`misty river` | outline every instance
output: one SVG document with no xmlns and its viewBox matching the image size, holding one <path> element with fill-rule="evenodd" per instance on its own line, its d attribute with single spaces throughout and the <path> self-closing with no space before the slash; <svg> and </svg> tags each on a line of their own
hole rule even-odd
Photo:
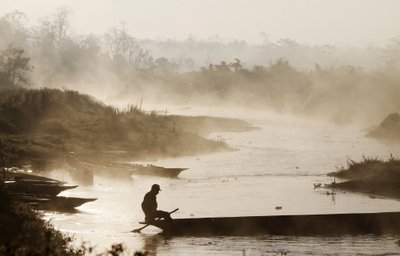
<svg viewBox="0 0 400 256">
<path fill-rule="evenodd" d="M 346 165 L 347 159 L 360 160 L 364 156 L 378 156 L 385 160 L 392 154 L 396 157 L 400 157 L 400 148 L 395 145 L 387 144 L 365 137 L 364 127 L 338 126 L 331 124 L 276 115 L 264 114 L 246 120 L 258 128 L 249 132 L 233 133 L 224 132 L 209 134 L 210 139 L 223 138 L 228 145 L 238 150 L 234 151 L 158 160 L 152 163 L 168 167 L 185 167 L 190 168 L 181 173 L 178 179 L 136 176 L 129 180 L 120 180 L 95 176 L 95 184 L 91 187 L 80 186 L 76 189 L 62 192 L 66 196 L 98 197 L 97 201 L 85 204 L 75 213 L 45 213 L 45 217 L 58 229 L 75 237 L 75 245 L 80 246 L 84 240 L 87 245 L 95 246 L 95 250 L 101 252 L 115 243 L 123 243 L 131 253 L 137 250 L 147 251 L 152 255 L 356 255 L 396 255 L 400 254 L 400 247 L 396 244 L 400 236 L 376 236 L 370 235 L 348 236 L 279 236 L 263 235 L 259 236 L 177 237 L 166 238 L 158 234 L 157 228 L 149 227 L 138 233 L 131 233 L 130 230 L 141 227 L 138 222 L 144 219 L 140 205 L 144 195 L 154 182 L 160 184 L 162 190 L 158 196 L 159 209 L 170 211 L 176 208 L 181 209 L 172 216 L 176 218 L 265 215 L 400 211 L 400 201 L 388 199 L 371 197 L 367 195 L 337 191 L 333 194 L 324 189 L 314 189 L 313 183 L 328 183 L 333 182 L 326 174 Z M 52 174 L 53 178 L 69 181 L 65 172 L 56 170 Z"/>
</svg>

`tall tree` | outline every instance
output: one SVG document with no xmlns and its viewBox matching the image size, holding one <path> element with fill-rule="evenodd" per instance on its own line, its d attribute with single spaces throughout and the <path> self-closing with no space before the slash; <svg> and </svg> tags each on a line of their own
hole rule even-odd
<svg viewBox="0 0 400 256">
<path fill-rule="evenodd" d="M 396 37 L 391 39 L 388 45 L 385 47 L 384 52 L 384 59 L 386 66 L 386 68 L 388 68 L 391 70 L 396 70 L 398 74 L 400 71 L 400 35 Z"/>
<path fill-rule="evenodd" d="M 15 48 L 11 46 L 1 52 L 0 59 L 0 74 L 1 78 L 0 81 L 6 85 L 11 86 L 17 86 L 23 84 L 27 84 L 28 82 L 26 75 L 27 72 L 32 71 L 33 67 L 30 64 L 30 58 L 24 56 L 24 50 L 21 48 Z"/>
<path fill-rule="evenodd" d="M 17 45 L 21 47 L 26 47 L 28 38 L 28 29 L 24 26 L 27 20 L 26 16 L 23 12 L 16 11 L 8 13 L 1 17 L 0 18 L 0 49 L 4 49 L 10 44 Z"/>
<path fill-rule="evenodd" d="M 127 32 L 125 24 L 121 23 L 120 27 L 114 27 L 110 29 L 109 33 L 105 34 L 105 38 L 108 51 L 111 58 L 115 64 L 119 67 L 126 65 L 131 66 L 138 69 L 145 68 L 149 68 L 153 66 L 153 59 L 150 53 L 139 46 L 134 38 Z"/>
</svg>

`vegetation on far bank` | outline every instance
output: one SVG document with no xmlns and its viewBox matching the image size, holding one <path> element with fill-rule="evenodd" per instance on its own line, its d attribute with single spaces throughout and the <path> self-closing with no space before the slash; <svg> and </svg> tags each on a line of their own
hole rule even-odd
<svg viewBox="0 0 400 256">
<path fill-rule="evenodd" d="M 187 105 L 218 105 L 240 107 L 250 110 L 265 109 L 345 123 L 356 123 L 360 121 L 371 123 L 394 111 L 400 111 L 400 78 L 399 74 L 400 62 L 400 36 L 387 41 L 386 47 L 370 47 L 355 57 L 353 48 L 339 49 L 332 45 L 308 46 L 287 38 L 281 40 L 277 43 L 267 42 L 263 45 L 252 47 L 257 50 L 248 56 L 240 55 L 251 47 L 242 41 L 226 45 L 216 42 L 209 42 L 209 49 L 204 48 L 204 43 L 192 39 L 181 43 L 171 41 L 163 43 L 164 47 L 152 47 L 166 49 L 157 55 L 145 46 L 151 47 L 151 43 L 138 40 L 123 25 L 110 28 L 104 35 L 78 35 L 74 32 L 70 22 L 71 10 L 67 8 L 60 8 L 52 15 L 45 17 L 33 26 L 26 22 L 26 15 L 18 11 L 6 14 L 0 18 L 0 87 L 13 87 L 17 85 L 54 87 L 67 86 L 71 89 L 94 92 L 96 97 L 104 96 L 128 102 L 136 102 L 142 98 L 146 99 L 146 103 L 157 103 Z M 179 50 L 185 51 L 188 49 L 196 49 L 205 60 L 194 64 L 196 51 L 179 54 Z M 356 62 L 375 67 L 366 70 L 355 64 Z M 227 48 L 235 45 L 235 52 L 226 52 Z M 306 67 L 298 62 L 308 62 Z M 169 57 L 174 51 L 175 57 Z M 255 64 L 254 57 L 259 60 Z"/>
<path fill-rule="evenodd" d="M 0 133 L 2 140 L 3 151 L 7 160 L 7 165 L 26 164 L 33 164 L 40 165 L 41 160 L 62 158 L 66 151 L 73 151 L 82 156 L 93 159 L 103 159 L 108 157 L 137 159 L 147 157 L 187 155 L 211 151 L 229 149 L 223 142 L 205 139 L 197 134 L 204 127 L 208 132 L 213 130 L 228 129 L 227 127 L 237 125 L 241 130 L 251 127 L 244 122 L 237 120 L 220 118 L 167 116 L 154 113 L 146 113 L 137 107 L 129 106 L 124 111 L 103 104 L 90 96 L 81 94 L 75 91 L 43 88 L 38 90 L 21 89 L 0 90 Z"/>
<path fill-rule="evenodd" d="M 345 181 L 332 184 L 331 187 L 339 188 L 350 191 L 366 193 L 374 195 L 400 199 L 400 160 L 391 156 L 388 160 L 381 160 L 376 157 L 364 157 L 362 161 L 358 162 L 349 159 L 347 168 L 343 168 L 335 172 L 329 173 L 328 176 L 337 177 L 335 178 L 345 179 Z"/>
</svg>

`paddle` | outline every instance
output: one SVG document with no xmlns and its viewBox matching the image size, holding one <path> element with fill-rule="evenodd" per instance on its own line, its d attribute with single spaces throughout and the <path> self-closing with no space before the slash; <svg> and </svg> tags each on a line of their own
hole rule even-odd
<svg viewBox="0 0 400 256">
<path fill-rule="evenodd" d="M 131 232 L 138 233 L 143 229 L 149 226 L 150 224 L 151 226 L 150 222 L 149 224 L 147 224 L 144 226 L 140 228 L 132 230 Z M 168 213 L 171 214 L 179 210 L 179 208 L 176 208 L 176 209 Z M 155 219 L 157 220 L 161 219 L 159 218 Z"/>
</svg>

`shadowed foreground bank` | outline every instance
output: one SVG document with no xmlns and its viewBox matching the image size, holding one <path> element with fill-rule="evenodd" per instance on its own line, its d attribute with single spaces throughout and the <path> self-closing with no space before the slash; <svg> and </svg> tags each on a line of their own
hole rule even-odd
<svg viewBox="0 0 400 256">
<path fill-rule="evenodd" d="M 0 255 L 17 255 L 21 256 L 30 255 L 76 256 L 89 255 L 122 255 L 127 251 L 123 244 L 113 244 L 110 249 L 100 253 L 95 253 L 93 247 L 82 244 L 80 248 L 74 248 L 72 244 L 73 239 L 57 230 L 48 222 L 42 220 L 40 214 L 32 210 L 32 208 L 25 204 L 14 202 L 12 198 L 4 188 L 3 184 L 0 183 Z M 139 256 L 147 254 L 138 251 L 131 255 Z"/>
<path fill-rule="evenodd" d="M 2 184 L 0 184 L 0 224 L 1 228 L 0 233 L 0 255 L 80 255 L 83 253 L 78 250 L 72 248 L 70 244 L 71 238 L 54 229 L 49 223 L 41 219 L 39 214 L 35 212 L 29 207 L 19 203 L 15 203 L 10 196 L 4 189 Z"/>
</svg>

